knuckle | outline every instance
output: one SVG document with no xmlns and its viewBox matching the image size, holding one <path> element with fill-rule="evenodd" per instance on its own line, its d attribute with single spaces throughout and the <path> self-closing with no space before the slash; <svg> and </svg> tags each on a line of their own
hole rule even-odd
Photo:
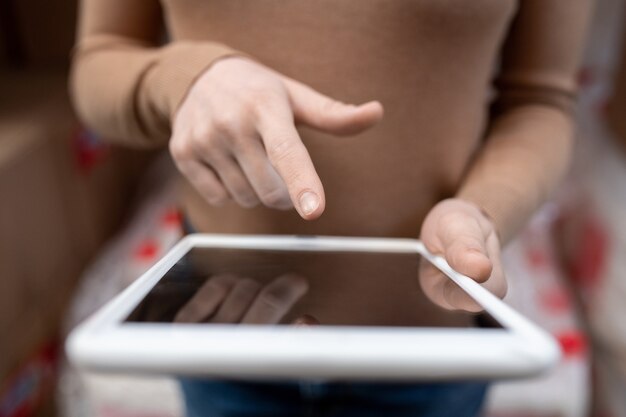
<svg viewBox="0 0 626 417">
<path fill-rule="evenodd" d="M 190 145 L 190 141 L 185 139 L 179 138 L 172 138 L 169 143 L 169 149 L 170 153 L 174 159 L 179 161 L 192 159 L 193 153 L 192 147 Z"/>
<path fill-rule="evenodd" d="M 243 107 L 246 111 L 250 111 L 255 112 L 259 110 L 264 108 L 266 103 L 268 102 L 268 93 L 261 88 L 251 88 L 242 99 L 242 103 Z"/>
<path fill-rule="evenodd" d="M 287 136 L 282 138 L 274 138 L 274 139 L 267 149 L 268 155 L 271 161 L 274 165 L 279 163 L 284 160 L 289 159 L 294 153 L 294 147 L 291 140 Z"/>
<path fill-rule="evenodd" d="M 251 208 L 259 204 L 259 200 L 254 192 L 251 188 L 247 183 L 244 178 L 235 177 L 230 179 L 230 187 L 233 197 L 238 204 L 242 206 L 247 208 Z"/>
<path fill-rule="evenodd" d="M 211 151 L 215 150 L 216 146 L 218 145 L 218 141 L 216 135 L 212 135 L 208 131 L 202 135 L 194 135 L 192 142 L 192 147 L 200 152 L 205 153 L 211 153 Z"/>
<path fill-rule="evenodd" d="M 278 90 L 273 86 L 275 88 L 269 88 L 265 85 L 252 88 L 248 91 L 244 103 L 248 110 L 258 110 L 263 109 L 267 107 L 269 103 L 272 103 L 281 98 Z"/>
<path fill-rule="evenodd" d="M 208 121 L 204 121 L 202 122 L 195 122 L 191 130 L 191 134 L 192 138 L 196 141 L 203 141 L 212 136 L 213 131 L 212 124 Z"/>
<path fill-rule="evenodd" d="M 229 180 L 231 176 L 231 168 L 233 157 L 223 138 L 213 137 L 204 142 L 201 146 L 202 158 L 203 161 L 211 166 L 214 170 L 216 175 L 223 180 Z"/>
<path fill-rule="evenodd" d="M 212 205 L 218 207 L 220 207 L 224 205 L 229 201 L 229 197 L 224 193 L 224 194 L 221 193 L 216 195 L 214 194 L 210 196 L 209 195 L 208 202 Z"/>
<path fill-rule="evenodd" d="M 239 195 L 238 200 L 238 204 L 239 204 L 245 208 L 252 208 L 258 206 L 259 202 L 259 201 L 254 195 L 250 195 L 246 193 L 247 194 L 243 194 Z"/>
<path fill-rule="evenodd" d="M 451 242 L 450 247 L 451 250 L 457 251 L 463 254 L 468 250 L 481 250 L 483 246 L 483 242 L 479 239 L 473 236 L 467 235 L 460 235 L 455 239 Z"/>
<path fill-rule="evenodd" d="M 225 205 L 229 200 L 229 196 L 224 189 L 211 189 L 204 193 L 205 198 L 210 205 L 219 207 Z"/>
<path fill-rule="evenodd" d="M 229 111 L 230 112 L 222 112 L 217 115 L 213 121 L 213 129 L 218 133 L 224 135 L 234 135 L 238 131 L 241 124 L 244 119 L 244 117 L 238 113 Z"/>
<path fill-rule="evenodd" d="M 286 190 L 282 188 L 275 188 L 263 193 L 260 197 L 264 205 L 271 208 L 280 209 L 285 209 L 291 207 L 291 201 L 289 196 Z"/>
<path fill-rule="evenodd" d="M 233 134 L 230 138 L 230 148 L 237 154 L 244 153 L 250 149 L 251 145 L 251 141 L 248 135 L 242 133 Z"/>
</svg>

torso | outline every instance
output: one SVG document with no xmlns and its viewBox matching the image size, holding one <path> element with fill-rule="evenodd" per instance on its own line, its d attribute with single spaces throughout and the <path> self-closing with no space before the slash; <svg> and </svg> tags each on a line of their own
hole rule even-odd
<svg viewBox="0 0 626 417">
<path fill-rule="evenodd" d="M 358 103 L 373 99 L 381 101 L 385 108 L 385 118 L 378 126 L 356 137 L 339 138 L 304 128 L 299 130 L 325 188 L 327 205 L 321 219 L 311 222 L 302 221 L 295 212 L 283 212 L 264 208 L 242 209 L 234 204 L 218 208 L 209 207 L 187 183 L 183 206 L 194 227 L 203 232 L 222 233 L 304 234 L 399 237 L 417 237 L 421 223 L 429 210 L 437 201 L 454 195 L 474 154 L 480 147 L 486 125 L 490 86 L 499 51 L 517 6 L 517 0 L 292 0 L 288 1 L 258 0 L 205 1 L 199 0 L 168 0 L 164 2 L 170 34 L 175 39 L 212 39 L 249 54 L 268 66 L 344 102 Z M 389 304 L 406 305 L 413 300 L 400 294 L 390 295 Z"/>
</svg>

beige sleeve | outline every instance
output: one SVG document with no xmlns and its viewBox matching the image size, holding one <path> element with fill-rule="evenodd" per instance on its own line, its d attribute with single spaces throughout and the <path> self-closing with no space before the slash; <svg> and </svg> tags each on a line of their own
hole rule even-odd
<svg viewBox="0 0 626 417">
<path fill-rule="evenodd" d="M 497 92 L 487 136 L 482 149 L 477 156 L 457 196 L 480 206 L 494 221 L 503 241 L 508 241 L 521 227 L 541 203 L 545 201 L 567 169 L 573 145 L 573 125 L 572 116 L 576 86 L 576 77 L 591 9 L 591 0 L 522 0 L 502 52 L 501 69 L 495 83 Z"/>
<path fill-rule="evenodd" d="M 174 42 L 158 47 L 162 31 L 162 22 L 159 0 L 82 0 L 80 5 L 78 38 L 73 57 L 70 87 L 75 108 L 80 118 L 89 126 L 104 136 L 131 146 L 158 146 L 166 143 L 170 134 L 170 123 L 173 115 L 195 79 L 216 60 L 236 52 L 221 44 L 209 42 Z"/>
</svg>

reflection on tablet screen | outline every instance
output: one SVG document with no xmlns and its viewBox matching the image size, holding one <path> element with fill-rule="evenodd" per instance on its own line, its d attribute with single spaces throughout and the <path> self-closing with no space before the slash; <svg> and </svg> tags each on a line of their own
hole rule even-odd
<svg viewBox="0 0 626 417">
<path fill-rule="evenodd" d="M 351 252 L 322 252 L 208 248 L 197 248 L 192 249 L 173 266 L 129 315 L 127 322 L 251 324 L 330 325 L 449 327 L 501 327 L 488 313 L 474 314 L 446 310 L 436 305 L 425 296 L 418 281 L 419 256 L 414 254 Z"/>
</svg>

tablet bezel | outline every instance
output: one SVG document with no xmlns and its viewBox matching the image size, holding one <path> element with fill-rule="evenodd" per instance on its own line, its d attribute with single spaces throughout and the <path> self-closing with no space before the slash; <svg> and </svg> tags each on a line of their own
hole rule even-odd
<svg viewBox="0 0 626 417">
<path fill-rule="evenodd" d="M 560 350 L 554 338 L 519 314 L 473 280 L 454 271 L 443 258 L 430 253 L 420 241 L 412 239 L 327 237 L 317 236 L 261 236 L 193 234 L 185 237 L 149 270 L 125 290 L 72 332 L 67 341 L 66 348 L 70 360 L 78 366 L 92 370 L 141 373 L 264 379 L 285 378 L 405 380 L 482 379 L 527 377 L 543 373 L 560 359 Z M 424 256 L 465 291 L 501 324 L 503 328 L 468 328 L 325 326 L 304 327 L 290 326 L 212 325 L 145 323 L 129 323 L 124 320 L 168 270 L 193 247 L 307 251 L 329 251 L 414 253 Z"/>
</svg>

